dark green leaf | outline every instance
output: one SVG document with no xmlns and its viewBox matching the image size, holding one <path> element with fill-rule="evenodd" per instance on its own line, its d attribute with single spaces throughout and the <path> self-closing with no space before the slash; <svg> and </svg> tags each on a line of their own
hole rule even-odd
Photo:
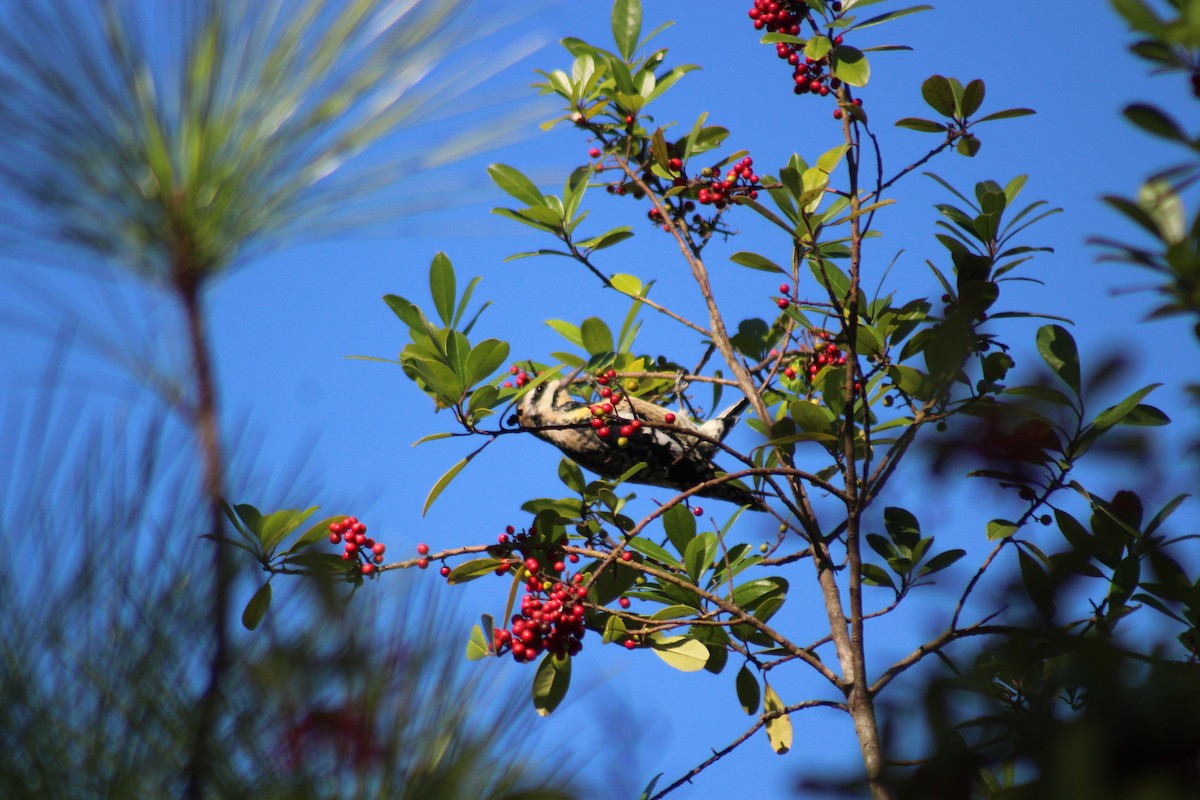
<svg viewBox="0 0 1200 800">
<path fill-rule="evenodd" d="M 272 597 L 272 589 L 269 579 L 255 593 L 245 607 L 242 617 L 242 624 L 248 630 L 255 630 L 261 621 L 270 605 Z"/>
<path fill-rule="evenodd" d="M 953 118 L 956 111 L 953 90 L 948 79 L 940 75 L 933 75 L 925 80 L 922 85 L 922 95 L 927 104 L 940 114 L 944 116 Z"/>
<path fill-rule="evenodd" d="M 1076 344 L 1068 331 L 1057 325 L 1046 325 L 1039 329 L 1037 336 L 1037 344 L 1039 352 L 1046 363 L 1075 394 L 1079 394 L 1081 381 L 1079 359 Z"/>
<path fill-rule="evenodd" d="M 450 574 L 446 579 L 447 584 L 452 585 L 465 583 L 478 578 L 494 574 L 496 569 L 505 564 L 504 560 L 493 558 L 484 558 L 480 559 L 473 559 L 454 567 Z"/>
<path fill-rule="evenodd" d="M 891 577 L 883 568 L 878 565 L 864 562 L 862 565 L 862 571 L 863 581 L 869 585 L 890 588 L 895 590 L 895 585 Z"/>
<path fill-rule="evenodd" d="M 992 113 L 984 116 L 975 121 L 976 124 L 989 121 L 1013 118 L 1037 114 L 1034 110 L 1026 108 L 1013 108 Z"/>
<path fill-rule="evenodd" d="M 885 507 L 884 516 L 885 527 L 892 541 L 904 550 L 910 551 L 920 542 L 920 529 L 919 522 L 913 514 L 904 508 L 896 507 Z"/>
<path fill-rule="evenodd" d="M 1055 606 L 1051 581 L 1039 562 L 1021 548 L 1018 552 L 1022 579 L 1026 590 L 1038 611 L 1046 619 L 1050 619 L 1054 613 Z"/>
<path fill-rule="evenodd" d="M 1125 419 L 1138 405 L 1141 399 L 1162 384 L 1156 383 L 1142 388 L 1132 394 L 1119 403 L 1102 411 L 1095 419 L 1092 424 L 1097 428 L 1104 429 L 1122 423 Z"/>
<path fill-rule="evenodd" d="M 547 716 L 554 711 L 565 697 L 569 688 L 571 672 L 571 656 L 557 657 L 548 652 L 538 666 L 533 683 L 533 700 L 535 709 L 539 716 Z"/>
<path fill-rule="evenodd" d="M 770 260 L 756 253 L 748 252 L 736 252 L 730 257 L 730 261 L 737 264 L 761 271 L 783 274 L 788 274 L 784 269 Z"/>
<path fill-rule="evenodd" d="M 948 130 L 947 125 L 922 118 L 908 117 L 898 120 L 895 124 L 896 126 L 922 132 L 939 133 L 943 133 Z"/>
<path fill-rule="evenodd" d="M 631 539 L 628 545 L 631 549 L 641 554 L 657 564 L 677 570 L 683 570 L 683 564 L 662 547 L 654 542 L 639 536 Z"/>
<path fill-rule="evenodd" d="M 934 556 L 923 566 L 919 573 L 920 576 L 929 574 L 946 569 L 966 555 L 966 551 L 961 549 L 953 549 Z"/>
<path fill-rule="evenodd" d="M 737 674 L 735 684 L 738 700 L 745 713 L 752 716 L 757 714 L 761 698 L 761 692 L 759 684 L 747 665 L 743 665 Z"/>
<path fill-rule="evenodd" d="M 668 509 L 662 516 L 663 525 L 669 540 L 681 556 L 685 553 L 688 545 L 696 534 L 696 519 L 689 510 L 680 503 Z"/>
<path fill-rule="evenodd" d="M 982 104 L 985 94 L 985 86 L 983 81 L 979 79 L 974 79 L 968 83 L 963 92 L 961 103 L 961 113 L 963 118 L 967 118 L 974 114 Z"/>
<path fill-rule="evenodd" d="M 1156 107 L 1146 104 L 1139 104 L 1128 105 L 1124 110 L 1125 117 L 1142 129 L 1156 136 L 1187 145 L 1191 145 L 1190 138 L 1175 120 Z"/>
</svg>

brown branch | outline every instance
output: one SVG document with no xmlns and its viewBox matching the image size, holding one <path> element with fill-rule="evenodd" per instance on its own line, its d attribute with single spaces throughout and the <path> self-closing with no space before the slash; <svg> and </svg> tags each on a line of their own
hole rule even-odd
<svg viewBox="0 0 1200 800">
<path fill-rule="evenodd" d="M 834 708 L 844 711 L 848 710 L 844 703 L 832 701 L 811 700 L 760 715 L 759 719 L 745 732 L 720 751 L 714 751 L 713 755 L 667 787 L 653 796 L 650 800 L 659 800 L 683 785 L 688 784 L 703 771 L 731 753 L 735 749 L 749 739 L 770 720 L 798 711 L 820 707 Z"/>
</svg>

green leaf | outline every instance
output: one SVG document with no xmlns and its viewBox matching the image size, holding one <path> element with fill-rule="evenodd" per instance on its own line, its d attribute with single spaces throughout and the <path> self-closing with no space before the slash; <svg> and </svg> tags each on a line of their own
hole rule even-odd
<svg viewBox="0 0 1200 800">
<path fill-rule="evenodd" d="M 771 273 L 788 274 L 784 269 L 769 259 L 756 253 L 743 251 L 732 254 L 730 257 L 731 262 L 753 269 Z"/>
<path fill-rule="evenodd" d="M 651 639 L 652 648 L 655 654 L 670 666 L 682 672 L 693 672 L 703 670 L 709 658 L 709 650 L 704 644 L 689 636 L 682 635 L 678 636 L 664 637 L 656 633 Z"/>
<path fill-rule="evenodd" d="M 701 576 L 711 567 L 713 557 L 718 545 L 717 536 L 710 532 L 699 535 L 689 542 L 684 553 L 684 565 L 693 583 L 699 584 Z"/>
<path fill-rule="evenodd" d="M 918 574 L 918 577 L 934 573 L 946 569 L 966 555 L 966 551 L 961 549 L 955 549 L 943 552 L 931 558 L 921 569 Z"/>
<path fill-rule="evenodd" d="M 242 615 L 242 624 L 248 630 L 255 630 L 264 616 L 270 605 L 272 597 L 272 589 L 269 579 L 255 593 L 247 604 Z"/>
<path fill-rule="evenodd" d="M 431 264 L 429 280 L 432 298 L 436 309 L 445 326 L 449 327 L 453 326 L 456 295 L 456 285 L 454 271 L 450 260 L 443 252 L 439 252 L 434 257 Z"/>
<path fill-rule="evenodd" d="M 581 329 L 582 344 L 588 353 L 594 356 L 614 352 L 613 337 L 611 331 L 604 321 L 596 317 L 591 317 L 583 321 Z"/>
<path fill-rule="evenodd" d="M 785 713 L 767 720 L 765 724 L 770 745 L 774 752 L 780 755 L 787 753 L 791 748 L 793 740 L 793 731 L 789 716 Z M 781 699 L 769 683 L 764 683 L 763 713 L 779 712 L 786 708 Z"/>
<path fill-rule="evenodd" d="M 288 549 L 289 554 L 294 553 L 316 542 L 326 540 L 330 533 L 329 525 L 339 523 L 346 518 L 346 515 L 336 515 L 324 519 L 310 526 Z"/>
<path fill-rule="evenodd" d="M 419 308 L 414 304 L 402 297 L 390 294 L 384 296 L 383 300 L 398 318 L 412 329 L 419 331 L 424 330 L 423 315 Z"/>
<path fill-rule="evenodd" d="M 940 114 L 953 118 L 956 110 L 953 91 L 949 80 L 942 75 L 933 75 L 925 80 L 922 85 L 922 96 L 929 106 Z"/>
<path fill-rule="evenodd" d="M 507 360 L 510 350 L 508 343 L 497 339 L 486 339 L 471 349 L 465 363 L 465 378 L 468 386 L 474 386 L 487 378 L 494 372 Z"/>
<path fill-rule="evenodd" d="M 908 117 L 898 120 L 895 124 L 896 126 L 910 129 L 921 132 L 940 133 L 945 133 L 948 129 L 946 125 L 922 118 Z"/>
<path fill-rule="evenodd" d="M 807 40 L 804 47 L 804 53 L 805 57 L 818 61 L 822 59 L 830 52 L 833 47 L 833 43 L 828 37 L 821 35 L 816 35 Z"/>
<path fill-rule="evenodd" d="M 1007 538 L 1016 533 L 1019 528 L 1015 523 L 1008 520 L 999 519 L 995 519 L 988 522 L 986 528 L 988 541 L 994 541 Z"/>
<path fill-rule="evenodd" d="M 920 527 L 917 518 L 906 509 L 898 507 L 885 507 L 884 512 L 884 519 L 885 527 L 892 541 L 901 548 L 911 551 L 920 540 Z"/>
<path fill-rule="evenodd" d="M 303 511 L 292 509 L 281 510 L 272 513 L 262 519 L 259 536 L 265 550 L 269 552 L 281 541 L 307 519 L 318 507 L 311 507 Z"/>
<path fill-rule="evenodd" d="M 632 229 L 627 226 L 621 226 L 598 236 L 581 241 L 577 243 L 580 248 L 595 251 L 608 248 L 634 236 Z"/>
<path fill-rule="evenodd" d="M 563 458 L 560 462 L 558 468 L 558 474 L 563 483 L 570 489 L 575 492 L 581 494 L 584 492 L 587 483 L 579 466 L 569 459 Z"/>
<path fill-rule="evenodd" d="M 642 9 L 640 0 L 615 0 L 611 17 L 614 40 L 621 55 L 627 61 L 631 59 L 637 46 L 642 26 Z"/>
<path fill-rule="evenodd" d="M 611 276 L 610 281 L 613 287 L 618 291 L 624 294 L 634 297 L 642 296 L 643 284 L 637 277 L 631 275 L 618 273 Z"/>
<path fill-rule="evenodd" d="M 428 494 L 422 512 L 422 516 L 425 516 L 433 503 L 442 492 L 470 461 L 475 454 L 472 454 L 459 461 L 440 477 Z"/>
<path fill-rule="evenodd" d="M 686 551 L 688 545 L 696 535 L 696 520 L 692 513 L 682 504 L 678 504 L 668 509 L 662 516 L 663 527 L 670 542 L 682 556 Z"/>
<path fill-rule="evenodd" d="M 535 710 L 539 716 L 547 716 L 554 711 L 565 697 L 569 688 L 571 672 L 571 656 L 556 657 L 548 652 L 539 664 L 533 683 L 533 699 Z"/>
<path fill-rule="evenodd" d="M 487 168 L 489 174 L 500 189 L 528 206 L 540 206 L 544 200 L 544 196 L 532 181 L 515 168 L 499 163 L 494 163 Z"/>
<path fill-rule="evenodd" d="M 1052 370 L 1078 397 L 1081 383 L 1079 359 L 1076 344 L 1068 331 L 1057 325 L 1046 325 L 1039 329 L 1037 336 L 1037 347 L 1043 359 Z"/>
<path fill-rule="evenodd" d="M 864 582 L 870 585 L 881 587 L 886 587 L 895 590 L 895 585 L 890 575 L 882 568 L 875 564 L 863 562 L 862 567 L 862 574 Z"/>
<path fill-rule="evenodd" d="M 1049 619 L 1053 616 L 1055 608 L 1051 580 L 1038 561 L 1024 550 L 1019 549 L 1019 560 L 1022 577 L 1026 590 L 1039 612 L 1044 618 Z"/>
<path fill-rule="evenodd" d="M 989 121 L 1014 118 L 1037 114 L 1036 111 L 1026 108 L 1013 108 L 991 113 L 976 120 L 976 124 Z"/>
<path fill-rule="evenodd" d="M 926 5 L 921 5 L 912 7 L 900 9 L 869 18 L 860 23 L 853 24 L 846 29 L 846 31 L 858 30 L 880 24 L 911 14 L 928 10 L 932 10 L 934 6 Z M 867 5 L 865 3 L 860 2 L 852 5 L 859 6 Z M 851 4 L 845 3 L 844 6 L 847 10 Z"/>
<path fill-rule="evenodd" d="M 657 563 L 680 571 L 684 568 L 682 563 L 661 546 L 643 537 L 635 537 L 629 541 L 628 547 L 633 550 L 640 553 L 649 559 Z"/>
<path fill-rule="evenodd" d="M 478 578 L 494 574 L 496 569 L 505 564 L 505 560 L 493 558 L 471 559 L 455 567 L 446 579 L 447 584 L 452 585 L 465 583 Z"/>
<path fill-rule="evenodd" d="M 491 655 L 490 644 L 487 640 L 480 626 L 475 624 L 472 629 L 467 645 L 466 652 L 466 658 L 471 661 L 476 661 Z"/>
<path fill-rule="evenodd" d="M 985 86 L 983 81 L 979 79 L 974 79 L 968 83 L 963 92 L 961 103 L 961 113 L 963 118 L 967 118 L 974 114 L 982 104 L 985 96 Z"/>
<path fill-rule="evenodd" d="M 1119 403 L 1102 411 L 1095 419 L 1092 424 L 1097 428 L 1108 428 L 1121 423 L 1137 408 L 1140 400 L 1162 384 L 1156 383 L 1142 388 L 1132 394 Z"/>
<path fill-rule="evenodd" d="M 864 53 L 859 49 L 845 45 L 840 45 L 834 48 L 832 59 L 831 73 L 841 80 L 850 85 L 858 87 L 863 87 L 868 83 L 870 75 L 869 63 Z"/>
<path fill-rule="evenodd" d="M 761 691 L 758 681 L 745 663 L 739 671 L 735 679 L 735 684 L 738 700 L 745 713 L 752 716 L 758 713 Z"/>
</svg>

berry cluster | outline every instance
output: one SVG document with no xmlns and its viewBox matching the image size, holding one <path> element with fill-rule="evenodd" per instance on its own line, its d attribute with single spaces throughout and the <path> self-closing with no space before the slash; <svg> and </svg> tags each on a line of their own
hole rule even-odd
<svg viewBox="0 0 1200 800">
<path fill-rule="evenodd" d="M 737 196 L 745 196 L 752 200 L 757 199 L 758 195 L 757 188 L 761 180 L 753 170 L 753 158 L 746 156 L 730 168 L 722 181 L 719 168 L 706 169 L 702 171 L 702 185 L 697 194 L 697 200 L 702 205 L 712 205 L 719 210 L 724 208 L 730 199 Z"/>
<path fill-rule="evenodd" d="M 502 388 L 520 388 L 525 386 L 533 377 L 517 365 L 512 365 L 509 369 L 510 374 L 514 376 L 513 380 L 507 380 L 502 384 Z"/>
<path fill-rule="evenodd" d="M 828 53 L 818 59 L 805 55 L 805 45 L 789 42 L 776 42 L 776 55 L 791 66 L 794 85 L 793 90 L 796 95 L 811 94 L 826 96 L 837 91 L 842 83 L 829 73 L 830 59 Z M 817 28 L 805 3 L 782 0 L 755 0 L 748 13 L 756 30 L 798 36 L 800 32 L 802 21 L 807 19 Z M 843 37 L 830 31 L 829 38 L 834 47 L 843 44 Z M 828 8 L 835 15 L 840 15 L 842 7 L 840 2 L 832 2 Z M 843 118 L 843 111 L 839 108 L 833 113 L 836 119 Z M 855 98 L 854 103 L 861 106 L 861 100 Z"/>
<path fill-rule="evenodd" d="M 798 14 L 788 7 L 787 1 L 782 3 L 775 0 L 754 0 L 753 6 L 749 9 L 748 14 L 756 30 L 765 30 L 770 33 L 782 33 L 795 36 L 799 35 L 804 14 Z"/>
<path fill-rule="evenodd" d="M 520 613 L 511 616 L 510 629 L 501 628 L 494 631 L 494 644 L 497 654 L 509 650 L 516 662 L 530 662 L 546 651 L 558 657 L 578 654 L 582 648 L 582 639 L 586 631 L 584 620 L 585 608 L 582 602 L 588 591 L 582 586 L 583 574 L 577 574 L 570 584 L 561 581 L 544 582 L 538 573 L 540 565 L 532 556 L 523 563 L 530 576 L 526 584 L 526 592 L 522 599 Z"/>
<path fill-rule="evenodd" d="M 517 533 L 511 525 L 497 538 L 500 552 L 513 557 L 504 559 L 496 574 L 503 575 L 514 569 L 524 576 L 526 592 L 522 599 L 520 613 L 511 617 L 509 629 L 500 628 L 494 631 L 494 648 L 498 654 L 509 650 L 517 662 L 532 661 L 545 651 L 558 656 L 580 652 L 585 631 L 583 599 L 587 596 L 587 589 L 580 585 L 585 578 L 581 573 L 566 579 L 567 562 L 578 563 L 579 555 L 571 553 L 564 558 L 561 548 L 566 542 L 565 537 L 555 545 L 536 542 L 527 531 Z"/>
<path fill-rule="evenodd" d="M 616 370 L 609 369 L 596 375 L 596 382 L 601 386 L 598 390 L 600 401 L 591 406 L 592 419 L 591 424 L 597 436 L 602 439 L 610 439 L 616 433 L 615 443 L 619 446 L 625 446 L 631 438 L 640 435 L 643 429 L 642 422 L 637 418 L 629 419 L 621 417 L 617 409 L 624 397 L 618 389 L 614 390 L 611 385 L 616 382 Z"/>
<path fill-rule="evenodd" d="M 329 523 L 329 542 L 334 545 L 344 543 L 342 559 L 348 561 L 357 559 L 361 565 L 362 575 L 372 575 L 376 570 L 376 565 L 382 564 L 384 559 L 385 545 L 366 536 L 367 527 L 354 516 L 350 516 L 337 523 Z"/>
<path fill-rule="evenodd" d="M 789 365 L 782 370 L 783 376 L 790 380 L 796 379 L 801 370 L 808 375 L 809 380 L 815 379 L 822 369 L 827 366 L 844 366 L 847 362 L 846 356 L 833 341 L 833 335 L 827 331 L 813 330 L 814 343 L 799 370 L 793 365 Z M 860 381 L 855 381 L 852 388 L 856 392 L 861 391 L 861 385 Z M 772 350 L 772 356 L 779 356 L 778 351 Z"/>
</svg>

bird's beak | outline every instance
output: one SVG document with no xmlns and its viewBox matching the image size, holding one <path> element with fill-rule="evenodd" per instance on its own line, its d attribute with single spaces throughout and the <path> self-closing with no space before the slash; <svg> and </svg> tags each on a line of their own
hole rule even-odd
<svg viewBox="0 0 1200 800">
<path fill-rule="evenodd" d="M 564 386 L 569 386 L 574 380 L 584 369 L 584 365 L 580 365 L 565 376 L 562 380 L 561 385 Z"/>
</svg>

